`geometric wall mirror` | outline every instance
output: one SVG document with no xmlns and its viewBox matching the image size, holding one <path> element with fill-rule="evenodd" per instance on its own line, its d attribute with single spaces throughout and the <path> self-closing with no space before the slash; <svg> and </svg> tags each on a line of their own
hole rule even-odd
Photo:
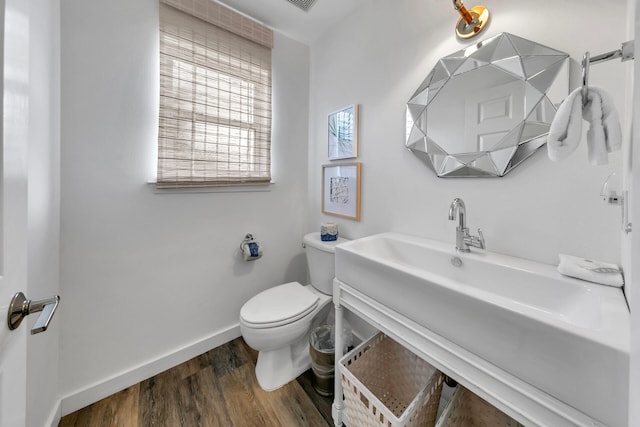
<svg viewBox="0 0 640 427">
<path fill-rule="evenodd" d="M 440 59 L 407 103 L 406 110 L 406 146 L 425 162 L 440 177 L 502 177 L 545 144 L 550 125 L 560 104 L 567 96 L 569 87 L 568 54 L 508 33 L 503 33 Z"/>
</svg>

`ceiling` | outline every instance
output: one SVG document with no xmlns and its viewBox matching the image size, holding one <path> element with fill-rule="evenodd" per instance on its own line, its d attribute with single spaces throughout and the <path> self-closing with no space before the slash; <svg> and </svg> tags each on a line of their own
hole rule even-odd
<svg viewBox="0 0 640 427">
<path fill-rule="evenodd" d="M 273 29 L 305 44 L 310 44 L 322 34 L 352 12 L 359 6 L 368 0 L 317 0 L 307 13 L 287 0 L 218 0 L 219 2 L 227 5 L 238 11 L 250 16 Z"/>
</svg>

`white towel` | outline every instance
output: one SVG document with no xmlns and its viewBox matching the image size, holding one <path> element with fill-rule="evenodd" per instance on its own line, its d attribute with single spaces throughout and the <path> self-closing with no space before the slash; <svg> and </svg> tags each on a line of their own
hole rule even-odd
<svg viewBox="0 0 640 427">
<path fill-rule="evenodd" d="M 608 164 L 608 153 L 621 149 L 622 142 L 620 121 L 614 104 L 609 94 L 601 88 L 595 87 L 589 87 L 586 103 L 583 108 L 581 88 L 575 89 L 561 104 L 550 127 L 547 143 L 548 157 L 555 162 L 564 159 L 577 148 L 582 136 L 582 119 L 588 121 L 590 125 L 587 135 L 588 158 L 590 163 L 596 165 Z"/>
<path fill-rule="evenodd" d="M 617 287 L 623 286 L 624 280 L 621 270 L 617 265 L 575 257 L 570 255 L 560 254 L 559 256 L 560 262 L 558 266 L 558 270 L 561 274 L 600 284 Z"/>
<path fill-rule="evenodd" d="M 578 88 L 571 92 L 567 98 L 561 104 L 551 124 L 547 140 L 548 157 L 553 161 L 558 161 L 564 159 L 578 147 L 582 134 L 582 107 L 581 90 Z"/>
</svg>

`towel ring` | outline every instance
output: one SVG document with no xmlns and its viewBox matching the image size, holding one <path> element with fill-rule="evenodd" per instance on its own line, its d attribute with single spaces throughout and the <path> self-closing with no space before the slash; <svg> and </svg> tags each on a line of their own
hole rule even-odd
<svg viewBox="0 0 640 427">
<path fill-rule="evenodd" d="M 582 102 L 583 106 L 585 106 L 587 102 L 588 92 L 589 66 L 590 62 L 590 54 L 587 50 L 583 55 L 582 64 L 582 88 L 581 92 Z"/>
<path fill-rule="evenodd" d="M 582 88 L 581 93 L 583 104 L 583 106 L 587 104 L 588 90 L 589 68 L 590 64 L 596 64 L 618 58 L 623 62 L 634 59 L 634 40 L 623 42 L 620 49 L 612 51 L 592 57 L 588 51 L 584 54 L 582 61 Z"/>
</svg>

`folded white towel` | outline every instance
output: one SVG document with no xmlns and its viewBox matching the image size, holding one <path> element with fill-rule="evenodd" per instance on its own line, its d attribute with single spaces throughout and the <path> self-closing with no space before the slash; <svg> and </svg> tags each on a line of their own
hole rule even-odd
<svg viewBox="0 0 640 427">
<path fill-rule="evenodd" d="M 575 89 L 561 104 L 550 127 L 547 143 L 548 156 L 551 160 L 556 161 L 562 160 L 577 148 L 582 136 L 582 119 L 588 121 L 590 125 L 587 135 L 588 158 L 590 163 L 596 165 L 608 164 L 608 153 L 621 149 L 622 142 L 621 129 L 617 111 L 609 94 L 601 88 L 591 86 L 588 91 L 586 103 L 584 107 L 580 88 Z"/>
<path fill-rule="evenodd" d="M 624 280 L 621 270 L 617 265 L 613 264 L 590 260 L 563 254 L 559 255 L 560 262 L 558 266 L 558 270 L 561 274 L 604 285 L 619 287 L 623 286 Z"/>
</svg>

